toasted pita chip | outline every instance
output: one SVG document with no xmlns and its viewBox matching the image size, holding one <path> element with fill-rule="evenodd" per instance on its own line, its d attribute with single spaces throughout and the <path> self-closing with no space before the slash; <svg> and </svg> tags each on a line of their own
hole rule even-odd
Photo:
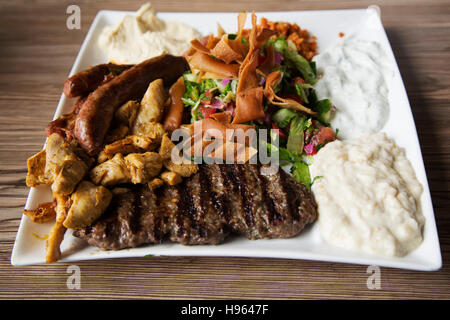
<svg viewBox="0 0 450 320">
<path fill-rule="evenodd" d="M 245 11 L 241 11 L 238 15 L 238 37 L 241 37 L 245 26 L 245 24 L 247 17 L 247 12 Z"/>
<path fill-rule="evenodd" d="M 259 70 L 264 73 L 267 74 L 269 74 L 273 69 L 275 65 L 275 55 L 273 46 L 268 46 L 266 49 L 266 57 L 262 64 L 260 65 L 259 66 Z"/>
<path fill-rule="evenodd" d="M 221 39 L 211 51 L 211 54 L 221 60 L 228 64 L 232 62 L 237 60 L 242 59 L 242 55 L 240 52 L 236 52 L 230 44 L 228 39 L 228 35 L 223 35 Z"/>
<path fill-rule="evenodd" d="M 210 49 L 214 48 L 216 44 L 220 41 L 220 36 L 219 38 L 215 37 L 212 35 L 210 35 L 207 39 L 206 44 L 206 48 Z"/>
<path fill-rule="evenodd" d="M 274 91 L 274 88 L 282 78 L 282 74 L 280 70 L 273 72 L 267 76 L 265 85 L 264 92 L 265 97 L 269 100 L 271 104 L 281 107 L 286 108 L 293 110 L 298 111 L 312 115 L 316 115 L 317 113 L 306 107 L 301 104 L 295 100 L 282 98 L 276 95 Z"/>
<path fill-rule="evenodd" d="M 221 144 L 220 144 L 218 148 L 214 149 L 210 154 L 204 156 L 214 159 L 218 159 L 232 161 L 238 163 L 247 163 L 253 156 L 257 154 L 257 149 L 250 147 L 246 146 L 242 144 L 230 141 L 227 141 Z"/>
<path fill-rule="evenodd" d="M 230 123 L 232 118 L 231 114 L 228 112 L 220 112 L 218 113 L 214 113 L 209 117 L 225 125 Z"/>
<path fill-rule="evenodd" d="M 193 48 L 199 52 L 201 52 L 205 54 L 211 54 L 211 51 L 197 39 L 195 39 L 190 42 L 190 43 L 192 47 Z"/>
<path fill-rule="evenodd" d="M 265 115 L 263 105 L 263 91 L 262 87 L 257 87 L 248 89 L 237 94 L 236 103 L 235 116 L 232 123 L 235 124 L 243 123 L 257 119 L 264 118 Z"/>
<path fill-rule="evenodd" d="M 210 56 L 200 52 L 196 52 L 189 60 L 189 64 L 192 68 L 204 71 L 213 73 L 221 76 L 224 78 L 237 78 L 239 73 L 239 64 L 227 64 L 221 61 L 215 59 Z"/>
<path fill-rule="evenodd" d="M 256 71 L 257 66 L 258 62 L 259 49 L 257 47 L 256 34 L 257 30 L 256 21 L 256 17 L 254 13 L 252 13 L 252 27 L 249 38 L 249 50 L 244 60 L 240 66 L 239 71 L 239 79 L 238 86 L 236 92 L 238 93 L 257 86 L 259 81 Z"/>
<path fill-rule="evenodd" d="M 225 30 L 223 29 L 221 25 L 217 22 L 217 32 L 218 36 L 216 37 L 220 38 L 224 35 L 226 34 Z"/>
<path fill-rule="evenodd" d="M 259 47 L 260 47 L 271 37 L 277 33 L 276 31 L 264 28 L 258 33 L 256 39 L 258 48 Z"/>
</svg>

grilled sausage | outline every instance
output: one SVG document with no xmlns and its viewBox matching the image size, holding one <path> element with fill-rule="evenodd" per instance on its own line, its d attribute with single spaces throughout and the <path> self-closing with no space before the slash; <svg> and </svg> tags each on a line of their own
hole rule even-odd
<svg viewBox="0 0 450 320">
<path fill-rule="evenodd" d="M 189 68 L 185 58 L 168 55 L 162 55 L 143 62 L 127 70 L 112 80 L 102 85 L 89 95 L 76 118 L 75 128 L 74 133 L 80 144 L 91 156 L 98 154 L 102 147 L 104 138 L 110 125 L 113 115 L 117 108 L 127 101 L 133 99 L 141 99 L 151 81 L 161 78 L 166 86 L 170 85 L 177 79 Z"/>
<path fill-rule="evenodd" d="M 105 81 L 110 79 L 109 74 L 113 77 L 134 66 L 132 65 L 118 65 L 110 63 L 111 64 L 101 64 L 80 72 L 67 79 L 64 84 L 64 94 L 69 98 L 87 95 L 88 94 L 93 91 Z"/>
</svg>

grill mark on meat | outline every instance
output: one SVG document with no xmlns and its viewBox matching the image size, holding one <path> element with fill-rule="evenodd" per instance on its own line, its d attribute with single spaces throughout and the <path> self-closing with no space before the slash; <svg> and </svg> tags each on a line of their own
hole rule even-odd
<svg viewBox="0 0 450 320">
<path fill-rule="evenodd" d="M 177 186 L 176 190 L 177 190 L 178 199 L 177 205 L 179 209 L 179 213 L 176 217 L 176 220 L 178 228 L 176 236 L 179 238 L 182 238 L 186 230 L 185 231 L 184 224 L 184 220 L 186 213 L 186 209 L 185 199 L 180 191 L 181 190 L 180 186 Z"/>
<path fill-rule="evenodd" d="M 266 206 L 268 210 L 268 220 L 270 224 L 274 223 L 275 224 L 283 220 L 282 216 L 276 209 L 276 207 L 274 203 L 274 200 L 271 195 L 268 191 L 267 180 L 265 176 L 261 174 L 261 166 L 258 166 L 256 170 L 258 178 L 259 178 L 261 190 L 263 195 L 263 199 Z"/>
<path fill-rule="evenodd" d="M 172 198 L 179 199 L 179 196 L 176 188 L 170 188 L 172 189 L 165 188 L 161 188 L 157 190 L 158 202 L 158 214 L 162 214 L 164 223 L 161 227 L 161 232 L 165 236 L 167 235 L 171 240 L 176 241 L 176 235 L 180 227 L 179 227 L 177 218 L 180 215 L 177 203 L 172 202 Z"/>
<path fill-rule="evenodd" d="M 224 182 L 224 186 L 231 186 L 233 192 L 237 192 L 238 190 L 238 186 L 235 180 L 234 176 L 230 170 L 229 171 L 230 165 L 226 164 L 222 166 L 220 166 L 220 170 L 222 174 Z"/>
<path fill-rule="evenodd" d="M 178 206 L 181 213 L 179 216 L 182 219 L 178 221 L 178 225 L 182 227 L 181 228 L 178 233 L 177 236 L 182 238 L 182 241 L 186 240 L 186 238 L 190 233 L 186 225 L 187 220 L 189 221 L 188 226 L 192 230 L 197 232 L 199 231 L 199 227 L 195 217 L 196 208 L 194 206 L 192 196 L 188 182 L 184 187 L 180 184 L 177 185 L 178 195 L 179 193 L 179 199 Z"/>
<path fill-rule="evenodd" d="M 223 166 L 216 166 L 212 165 L 206 167 L 205 170 L 200 170 L 200 175 L 202 175 L 204 179 L 205 187 L 206 188 L 211 191 L 212 196 L 212 200 L 214 208 L 224 220 L 226 223 L 230 223 L 231 219 L 231 212 L 228 198 L 226 197 L 225 184 L 225 177 L 224 173 Z M 222 192 L 217 193 L 212 190 L 212 186 L 210 182 L 213 178 L 220 179 L 221 188 Z M 216 171 L 217 175 L 214 174 L 214 170 Z M 219 188 L 218 186 L 215 187 Z"/>
<path fill-rule="evenodd" d="M 195 232 L 194 236 L 198 236 L 201 238 L 207 238 L 207 232 L 205 227 L 205 223 L 208 212 L 208 208 L 210 205 L 202 202 L 202 197 L 201 199 L 203 188 L 199 180 L 199 175 L 197 175 L 187 184 L 189 187 L 189 193 L 191 197 L 192 203 L 193 212 L 192 213 L 193 225 Z M 208 198 L 204 198 L 205 202 L 208 202 Z"/>
<path fill-rule="evenodd" d="M 111 218 L 115 217 L 119 218 L 119 210 L 115 211 L 110 210 L 110 208 L 119 208 L 123 207 L 122 201 L 122 197 L 113 197 L 113 200 L 112 200 L 107 213 Z M 107 223 L 105 226 L 105 236 L 108 237 L 113 236 L 114 228 L 115 230 L 115 226 L 116 225 Z M 129 196 L 133 198 L 132 202 L 134 202 L 134 194 L 130 194 Z"/>
<path fill-rule="evenodd" d="M 245 221 L 248 227 L 253 227 L 255 223 L 253 217 L 253 208 L 251 200 L 250 192 L 249 192 L 247 179 L 245 174 L 242 170 L 243 165 L 235 164 L 233 168 L 237 171 L 237 175 L 234 175 L 238 184 L 238 186 L 243 202 L 243 210 L 245 218 Z"/>
<path fill-rule="evenodd" d="M 286 199 L 289 209 L 289 211 L 292 215 L 295 221 L 301 220 L 300 219 L 300 217 L 297 211 L 298 205 L 298 192 L 297 192 L 293 189 L 291 184 L 290 181 L 286 181 L 287 175 L 285 172 L 280 172 L 280 186 L 286 195 Z M 281 168 L 280 171 L 282 171 Z"/>
<path fill-rule="evenodd" d="M 258 175 L 258 166 L 249 166 L 247 167 L 243 167 L 242 170 L 245 175 L 247 180 L 247 184 L 249 192 L 249 198 L 252 205 L 252 219 L 254 222 L 254 227 L 250 228 L 251 232 L 246 235 L 250 239 L 255 239 L 264 238 L 270 231 L 271 225 L 268 218 L 269 213 L 266 205 L 263 199 L 267 196 L 263 192 L 260 179 Z"/>
<path fill-rule="evenodd" d="M 233 191 L 239 199 L 240 207 L 241 210 L 237 210 L 239 214 L 243 220 L 247 226 L 252 226 L 251 219 L 250 221 L 249 215 L 250 211 L 249 210 L 248 198 L 246 197 L 246 193 L 244 189 L 244 185 L 246 182 L 242 177 L 239 171 L 239 166 L 236 167 L 232 164 L 225 164 L 224 168 L 226 180 L 227 185 L 231 185 Z"/>
<path fill-rule="evenodd" d="M 137 233 L 139 231 L 140 227 L 140 219 L 142 212 L 142 206 L 140 205 L 141 201 L 142 194 L 138 193 L 134 193 L 138 195 L 134 197 L 132 205 L 132 210 L 130 210 L 134 213 L 131 215 L 130 222 L 130 228 L 133 233 Z"/>
<path fill-rule="evenodd" d="M 155 207 L 151 208 L 149 214 L 153 214 L 155 221 L 155 225 L 154 230 L 155 238 L 159 239 L 159 241 L 162 241 L 164 237 L 166 232 L 165 230 L 165 226 L 167 222 L 167 212 L 163 212 L 161 209 L 161 203 L 160 199 L 162 199 L 162 188 L 159 188 L 155 190 L 152 190 L 153 192 Z"/>
<path fill-rule="evenodd" d="M 263 176 L 260 171 L 261 167 L 252 165 L 214 165 L 201 165 L 198 173 L 174 187 L 164 186 L 154 191 L 150 190 L 147 185 L 131 186 L 123 186 L 123 191 L 114 193 L 113 200 L 104 215 L 91 226 L 74 232 L 75 235 L 102 249 L 111 249 L 115 250 L 132 247 L 147 243 L 158 243 L 169 237 L 171 241 L 178 242 L 186 245 L 201 244 L 217 244 L 222 242 L 231 230 L 250 239 L 271 238 L 285 238 L 297 235 L 305 225 L 314 221 L 317 217 L 317 206 L 309 190 L 296 182 L 282 170 L 272 176 Z M 252 220 L 251 226 L 245 219 Z M 179 202 L 172 202 L 175 197 Z"/>
<path fill-rule="evenodd" d="M 157 199 L 154 191 L 147 188 L 141 186 L 138 191 L 139 195 L 139 206 L 141 213 L 139 217 L 136 221 L 139 225 L 139 237 L 142 238 L 142 237 L 150 239 L 155 243 L 160 243 L 164 235 L 161 232 L 161 214 L 159 210 L 159 206 L 157 204 Z"/>
<path fill-rule="evenodd" d="M 200 190 L 200 208 L 202 215 L 206 215 L 205 209 L 208 204 L 209 196 L 208 192 L 210 193 L 213 198 L 216 194 L 211 190 L 211 186 L 209 182 L 209 177 L 207 177 L 207 175 L 206 170 L 200 170 L 199 173 L 199 183 L 201 187 Z M 221 209 L 219 205 L 219 208 L 214 208 L 220 213 Z M 213 203 L 214 205 L 214 200 Z"/>
<path fill-rule="evenodd" d="M 232 225 L 235 231 L 239 230 L 243 228 L 242 221 L 243 217 L 241 217 L 242 199 L 240 196 L 238 185 L 235 180 L 234 176 L 229 170 L 232 165 L 227 164 L 219 165 L 220 174 L 223 182 L 224 190 L 224 194 L 222 194 L 222 197 L 225 197 L 227 193 L 231 197 L 230 201 L 232 201 L 234 205 L 233 210 L 233 216 L 230 215 L 230 219 L 226 221 Z"/>
<path fill-rule="evenodd" d="M 209 178 L 207 175 L 206 170 L 200 170 L 198 177 L 199 181 L 198 181 L 200 188 L 200 207 L 201 217 L 206 219 L 208 213 L 208 209 L 210 209 L 210 205 L 212 204 L 218 213 L 223 216 L 223 214 L 221 206 L 217 206 L 216 200 L 217 196 L 213 191 L 210 183 Z M 207 234 L 205 228 L 200 228 L 202 238 L 203 237 L 207 237 Z"/>
</svg>

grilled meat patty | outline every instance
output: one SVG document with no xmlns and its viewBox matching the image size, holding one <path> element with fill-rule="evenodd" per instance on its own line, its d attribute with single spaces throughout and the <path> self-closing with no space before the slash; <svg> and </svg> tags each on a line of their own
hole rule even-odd
<svg viewBox="0 0 450 320">
<path fill-rule="evenodd" d="M 146 185 L 135 185 L 128 187 L 115 189 L 113 199 L 109 207 L 102 217 L 91 226 L 75 231 L 74 235 L 87 240 L 89 244 L 105 249 L 115 250 L 137 246 L 148 243 L 159 243 L 167 238 L 185 245 L 206 244 L 219 244 L 231 233 L 241 234 L 249 239 L 272 238 L 288 238 L 299 234 L 305 225 L 313 222 L 317 217 L 317 207 L 312 194 L 306 187 L 298 183 L 281 168 L 276 174 L 269 176 L 261 175 L 261 166 L 246 164 L 214 164 L 199 166 L 199 172 L 176 186 L 164 186 L 152 191 Z"/>
</svg>

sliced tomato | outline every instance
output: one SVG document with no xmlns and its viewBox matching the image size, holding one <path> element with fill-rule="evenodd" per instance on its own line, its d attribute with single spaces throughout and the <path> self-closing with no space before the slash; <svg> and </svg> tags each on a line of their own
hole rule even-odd
<svg viewBox="0 0 450 320">
<path fill-rule="evenodd" d="M 208 118 L 217 111 L 216 110 L 216 109 L 208 107 L 201 106 L 199 109 L 199 110 L 202 115 L 204 119 Z"/>
<path fill-rule="evenodd" d="M 314 146 L 320 145 L 335 140 L 335 133 L 331 128 L 323 126 L 321 126 L 320 128 L 319 126 L 319 131 L 315 133 L 313 137 L 312 136 L 311 141 L 310 143 Z"/>
<path fill-rule="evenodd" d="M 208 90 L 204 92 L 204 97 L 205 97 L 200 103 L 204 105 L 210 104 L 211 102 L 212 97 L 212 93 Z"/>
<path fill-rule="evenodd" d="M 303 84 L 305 83 L 304 79 L 300 78 L 301 77 L 296 77 L 295 79 L 294 77 L 294 82 L 297 84 Z"/>
</svg>

